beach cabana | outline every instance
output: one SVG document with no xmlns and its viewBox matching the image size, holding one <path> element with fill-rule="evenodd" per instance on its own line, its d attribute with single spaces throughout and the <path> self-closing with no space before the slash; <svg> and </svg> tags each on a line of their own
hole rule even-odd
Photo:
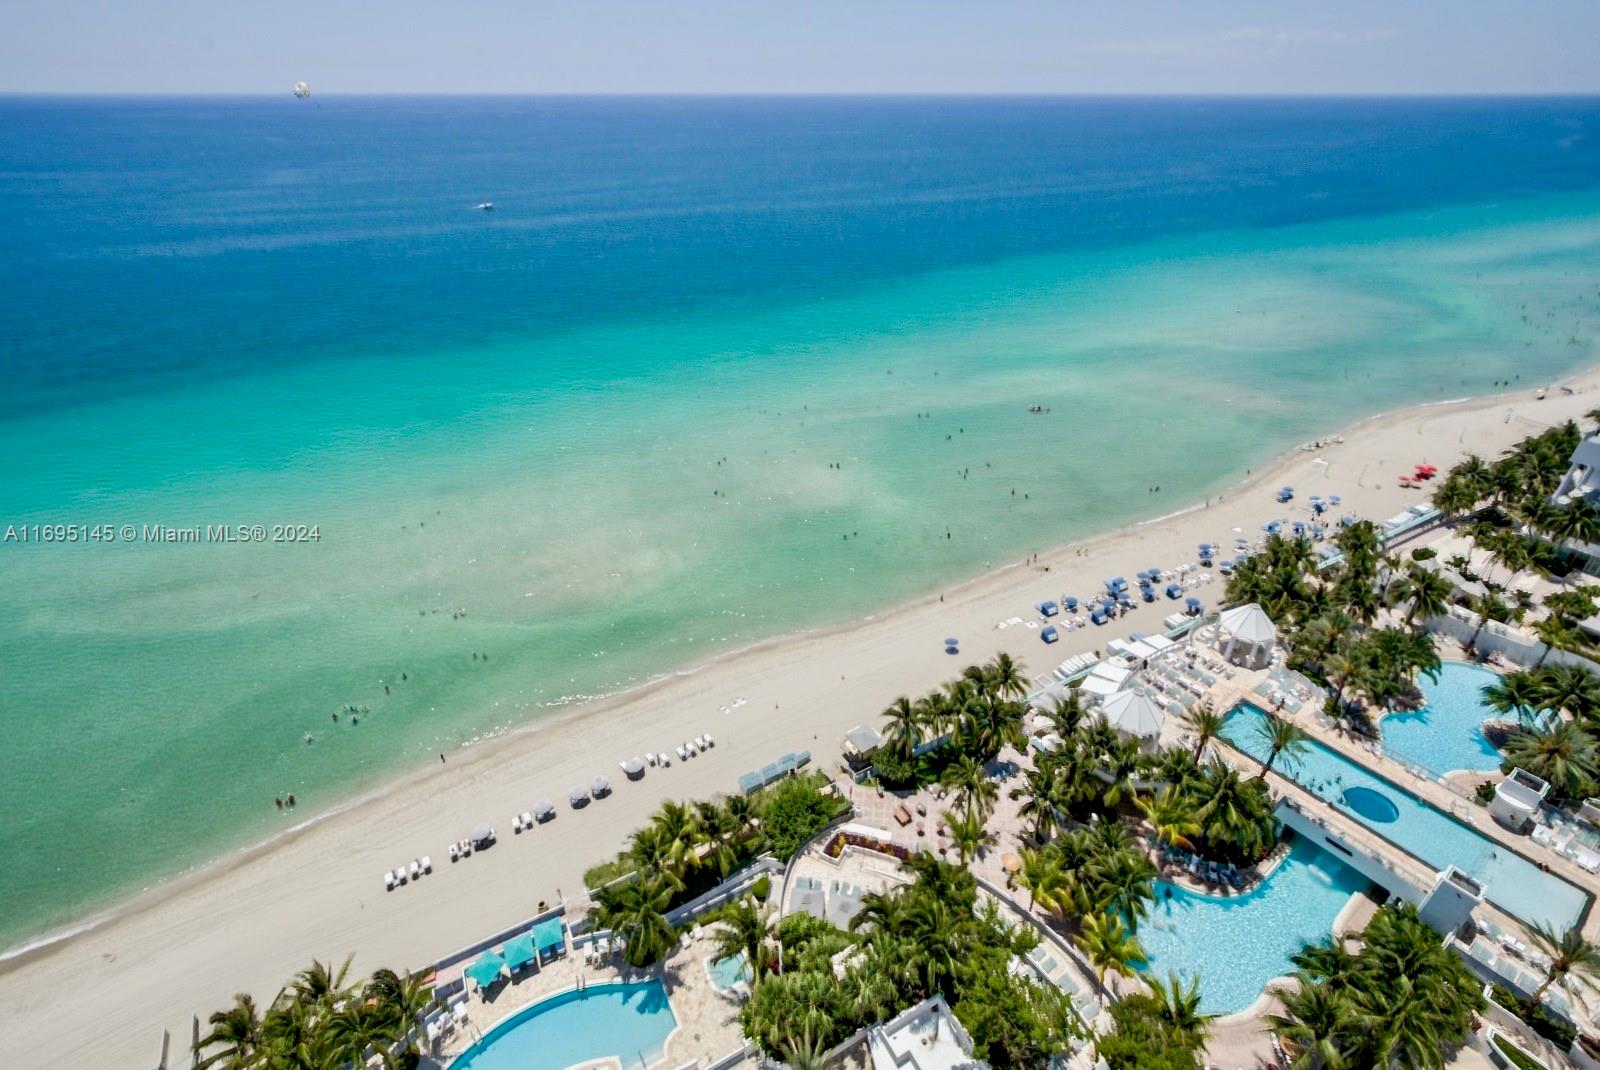
<svg viewBox="0 0 1600 1070">
<path fill-rule="evenodd" d="M 1109 661 L 1101 661 L 1094 666 L 1090 673 L 1091 678 L 1107 680 L 1116 685 L 1121 685 L 1132 672 L 1128 668 Z"/>
<path fill-rule="evenodd" d="M 1058 641 L 1059 637 L 1057 629 L 1053 626 L 1047 626 L 1040 631 L 1040 637 L 1042 641 L 1048 644 Z"/>
<path fill-rule="evenodd" d="M 637 779 L 642 776 L 645 770 L 644 762 L 639 757 L 634 757 L 621 762 L 620 767 L 630 779 Z"/>
<path fill-rule="evenodd" d="M 1062 599 L 1062 603 L 1068 612 L 1074 612 L 1078 609 L 1079 601 L 1076 596 L 1066 596 Z"/>
<path fill-rule="evenodd" d="M 1218 621 L 1217 649 L 1230 662 L 1253 668 L 1263 668 L 1270 662 L 1276 639 L 1276 627 L 1270 618 L 1258 604 L 1251 603 L 1223 611 Z"/>
<path fill-rule="evenodd" d="M 575 785 L 569 791 L 569 804 L 575 808 L 579 808 L 587 804 L 589 800 L 589 791 L 582 785 Z"/>
<path fill-rule="evenodd" d="M 539 957 L 530 931 L 507 941 L 502 950 L 506 969 L 512 973 L 533 962 Z"/>
<path fill-rule="evenodd" d="M 542 822 L 550 819 L 554 817 L 556 813 L 554 804 L 548 799 L 540 799 L 534 806 L 532 811 L 536 820 Z"/>
<path fill-rule="evenodd" d="M 1165 590 L 1166 596 L 1170 599 L 1175 600 L 1182 596 L 1183 589 L 1180 583 L 1170 583 Z"/>
<path fill-rule="evenodd" d="M 1144 742 L 1152 742 L 1159 737 L 1165 718 L 1165 712 L 1152 700 L 1139 691 L 1122 690 L 1108 697 L 1103 704 L 1104 715 L 1108 723 L 1121 733 Z"/>
<path fill-rule="evenodd" d="M 1200 615 L 1203 605 L 1200 599 L 1194 596 L 1190 596 L 1185 600 L 1186 608 L 1190 615 Z"/>
<path fill-rule="evenodd" d="M 506 960 L 491 949 L 487 949 L 472 963 L 464 971 L 465 976 L 481 990 L 493 984 L 506 973 Z"/>
<path fill-rule="evenodd" d="M 1082 681 L 1079 690 L 1087 695 L 1104 698 L 1114 694 L 1121 690 L 1119 683 L 1102 677 L 1098 677 L 1091 674 Z"/>
<path fill-rule="evenodd" d="M 1042 616 L 1047 617 L 1055 616 L 1059 612 L 1057 604 L 1053 601 L 1047 601 L 1038 602 L 1037 608 Z"/>
<path fill-rule="evenodd" d="M 474 846 L 481 846 L 493 842 L 495 835 L 492 826 L 487 823 L 480 823 L 472 829 L 469 838 Z"/>
<path fill-rule="evenodd" d="M 882 744 L 882 736 L 877 730 L 867 725 L 859 725 L 847 732 L 845 736 L 845 746 L 847 751 L 862 755 L 866 755 Z"/>
<path fill-rule="evenodd" d="M 598 775 L 593 778 L 590 788 L 592 797 L 598 799 L 610 793 L 611 787 L 608 778 L 603 775 Z"/>
<path fill-rule="evenodd" d="M 566 954 L 566 934 L 565 927 L 560 917 L 554 916 L 537 923 L 530 931 L 531 939 L 543 961 Z"/>
</svg>

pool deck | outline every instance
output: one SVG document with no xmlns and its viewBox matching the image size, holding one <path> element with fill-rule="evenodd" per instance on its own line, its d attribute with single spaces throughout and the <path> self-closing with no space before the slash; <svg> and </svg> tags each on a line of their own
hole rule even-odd
<svg viewBox="0 0 1600 1070">
<path fill-rule="evenodd" d="M 665 1057 L 652 1067 L 707 1066 L 745 1046 L 738 1023 L 742 997 L 718 992 L 713 986 L 703 963 L 715 952 L 709 935 L 697 930 L 685 935 L 678 947 L 664 962 L 646 970 L 634 970 L 619 955 L 598 966 L 585 964 L 581 952 L 573 952 L 513 981 L 497 984 L 487 998 L 476 992 L 468 997 L 469 1024 L 449 1038 L 434 1056 L 424 1056 L 421 1066 L 444 1068 L 502 1021 L 545 998 L 576 987 L 623 981 L 636 982 L 657 978 L 663 981 L 678 1027 L 667 1041 Z M 618 1067 L 617 1058 L 583 1065 Z"/>
</svg>

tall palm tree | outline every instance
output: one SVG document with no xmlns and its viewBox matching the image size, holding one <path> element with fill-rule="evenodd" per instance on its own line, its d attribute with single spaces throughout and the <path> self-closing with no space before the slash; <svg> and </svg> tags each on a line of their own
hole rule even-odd
<svg viewBox="0 0 1600 1070">
<path fill-rule="evenodd" d="M 1281 1040 L 1292 1057 L 1287 1070 L 1344 1070 L 1361 1043 L 1363 1025 L 1360 1014 L 1342 991 L 1317 983 L 1308 975 L 1301 973 L 1297 978 L 1300 983 L 1294 991 L 1279 991 L 1278 996 L 1283 1013 L 1269 1013 L 1265 1017 L 1269 1030 Z"/>
<path fill-rule="evenodd" d="M 697 813 L 690 806 L 671 800 L 662 803 L 651 819 L 651 824 L 666 842 L 670 863 L 680 875 L 697 867 L 700 860 L 698 849 L 703 841 L 703 833 Z"/>
<path fill-rule="evenodd" d="M 1069 883 L 1062 867 L 1059 852 L 1049 849 L 1024 848 L 1021 853 L 1021 863 L 1018 873 L 1018 883 L 1029 891 L 1029 901 L 1028 906 L 1030 910 L 1037 904 L 1050 911 L 1057 911 L 1063 906 L 1062 895 Z"/>
<path fill-rule="evenodd" d="M 1531 997 L 1531 1003 L 1539 1003 L 1549 988 L 1558 981 L 1570 977 L 1590 989 L 1600 987 L 1600 946 L 1587 940 L 1576 926 L 1560 933 L 1548 926 L 1539 924 L 1532 931 L 1535 940 L 1548 954 L 1551 960 L 1541 984 Z"/>
<path fill-rule="evenodd" d="M 1583 634 L 1577 627 L 1558 615 L 1552 615 L 1535 622 L 1534 631 L 1545 648 L 1541 653 L 1535 664 L 1535 668 L 1542 666 L 1550 653 L 1555 650 L 1569 651 L 1580 646 L 1584 640 Z"/>
<path fill-rule="evenodd" d="M 969 815 L 977 814 L 986 819 L 991 812 L 998 796 L 998 785 L 988 775 L 983 763 L 973 756 L 964 755 L 950 764 L 941 775 L 941 783 L 954 790 L 962 808 Z"/>
<path fill-rule="evenodd" d="M 885 709 L 884 715 L 888 722 L 885 737 L 891 750 L 901 758 L 909 760 L 920 743 L 923 720 L 923 712 L 917 709 L 907 697 L 901 696 Z"/>
<path fill-rule="evenodd" d="M 1091 876 L 1094 886 L 1096 905 L 1105 914 L 1125 919 L 1130 932 L 1136 933 L 1138 922 L 1147 916 L 1155 895 L 1154 890 L 1155 868 L 1142 852 L 1130 848 L 1106 853 L 1091 866 Z"/>
<path fill-rule="evenodd" d="M 994 694 L 1003 698 L 1020 698 L 1028 692 L 1028 683 L 1022 663 L 1014 659 L 1007 653 L 999 652 L 987 667 L 984 674 L 986 683 Z"/>
<path fill-rule="evenodd" d="M 956 847 L 963 864 L 968 863 L 985 848 L 997 842 L 995 835 L 987 831 L 982 815 L 969 809 L 959 813 L 944 810 L 943 815 L 953 843 Z"/>
<path fill-rule="evenodd" d="M 1026 770 L 1023 785 L 1011 791 L 1011 798 L 1021 800 L 1017 815 L 1032 823 L 1032 837 L 1036 843 L 1043 843 L 1058 826 L 1058 813 L 1065 809 L 1066 801 L 1054 763 Z"/>
<path fill-rule="evenodd" d="M 661 958 L 671 947 L 677 936 L 664 914 L 671 901 L 672 889 L 668 883 L 657 876 L 647 875 L 604 889 L 597 898 L 595 910 L 597 928 L 610 930 L 625 941 L 627 962 L 637 967 L 647 966 Z"/>
<path fill-rule="evenodd" d="M 713 931 L 715 954 L 719 960 L 743 955 L 750 966 L 753 978 L 759 981 L 766 971 L 768 963 L 766 948 L 769 925 L 767 913 L 750 898 L 745 898 L 723 911 L 719 916 L 716 929 Z"/>
<path fill-rule="evenodd" d="M 655 824 L 648 824 L 637 829 L 631 837 L 628 852 L 629 858 L 634 862 L 641 877 L 657 876 L 668 884 L 673 891 L 681 891 L 686 886 L 683 877 L 683 854 L 681 842 Z"/>
<path fill-rule="evenodd" d="M 199 1059 L 196 1070 L 205 1070 L 215 1067 L 225 1070 L 244 1070 L 255 1062 L 257 1050 L 262 1040 L 262 1023 L 253 998 L 247 993 L 235 994 L 233 1005 L 226 1010 L 214 1012 L 209 1017 L 210 1031 L 195 1044 L 194 1053 Z M 213 1048 L 219 1049 L 201 1057 L 203 1052 Z"/>
<path fill-rule="evenodd" d="M 1184 714 L 1182 718 L 1184 726 L 1196 737 L 1192 755 L 1198 762 L 1207 744 L 1219 736 L 1227 718 L 1213 709 L 1209 703 L 1202 702 Z"/>
<path fill-rule="evenodd" d="M 1159 842 L 1179 848 L 1190 849 L 1193 845 L 1191 838 L 1199 834 L 1201 827 L 1192 798 L 1174 787 L 1170 786 L 1148 799 L 1140 800 L 1139 806 L 1154 835 Z"/>
<path fill-rule="evenodd" d="M 1097 980 L 1103 992 L 1109 997 L 1115 995 L 1107 983 L 1110 975 L 1129 976 L 1146 961 L 1147 957 L 1142 947 L 1121 918 L 1114 915 L 1096 913 L 1085 916 L 1074 938 L 1075 943 L 1083 950 L 1096 974 Z"/>
<path fill-rule="evenodd" d="M 1514 732 L 1504 747 L 1505 760 L 1545 780 L 1564 798 L 1577 797 L 1600 774 L 1594 741 L 1582 727 L 1572 721 L 1561 721 L 1544 728 L 1525 728 Z"/>
<path fill-rule="evenodd" d="M 311 966 L 297 974 L 290 987 L 294 999 L 304 1005 L 321 1008 L 332 1009 L 345 1000 L 350 992 L 348 973 L 353 956 L 348 956 L 337 968 L 314 959 Z"/>
<path fill-rule="evenodd" d="M 1475 649 L 1482 630 L 1491 619 L 1499 619 L 1505 616 L 1509 610 L 1504 601 L 1492 591 L 1486 590 L 1472 599 L 1471 607 L 1473 612 L 1478 615 L 1478 623 L 1467 645 L 1468 650 Z"/>
<path fill-rule="evenodd" d="M 1148 982 L 1161 1019 L 1197 1049 L 1203 1047 L 1209 1033 L 1211 1023 L 1217 1016 L 1200 1012 L 1200 989 L 1198 977 L 1192 978 L 1186 985 L 1175 971 L 1170 971 L 1166 979 L 1150 978 Z"/>
<path fill-rule="evenodd" d="M 1260 728 L 1261 741 L 1268 749 L 1268 754 L 1261 766 L 1258 776 L 1264 779 L 1280 756 L 1291 766 L 1297 763 L 1299 756 L 1308 748 L 1308 737 L 1302 728 L 1284 718 L 1268 715 L 1268 719 Z"/>
<path fill-rule="evenodd" d="M 347 1066 L 366 1066 L 368 1051 L 376 1051 L 382 1059 L 384 1066 L 391 1069 L 397 1065 L 395 1057 L 387 1048 L 396 1035 L 384 1009 L 375 1004 L 363 1002 L 353 1002 L 344 1006 L 329 1018 L 324 1029 L 319 1032 L 326 1043 L 328 1052 Z"/>
<path fill-rule="evenodd" d="M 435 1002 L 433 988 L 420 977 L 409 972 L 399 973 L 387 968 L 376 970 L 363 989 L 363 1000 L 378 1008 L 388 1022 L 393 1038 L 410 1037 L 413 1029 Z M 406 1052 L 414 1049 L 413 1037 L 403 1046 Z"/>
<path fill-rule="evenodd" d="M 1533 720 L 1532 713 L 1541 708 L 1546 692 L 1537 677 L 1530 672 L 1513 672 L 1496 678 L 1482 689 L 1483 698 L 1487 705 L 1503 716 L 1514 714 L 1519 723 L 1528 724 Z"/>
<path fill-rule="evenodd" d="M 1453 588 L 1450 582 L 1433 571 L 1414 565 L 1410 571 L 1408 592 L 1411 603 L 1405 618 L 1405 625 L 1409 628 L 1420 614 L 1425 619 L 1442 614 L 1448 607 Z"/>
</svg>

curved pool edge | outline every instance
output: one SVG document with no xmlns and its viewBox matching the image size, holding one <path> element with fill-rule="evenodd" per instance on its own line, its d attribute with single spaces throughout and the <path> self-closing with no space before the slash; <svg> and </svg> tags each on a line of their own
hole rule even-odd
<svg viewBox="0 0 1600 1070">
<path fill-rule="evenodd" d="M 621 979 L 590 984 L 573 984 L 546 994 L 509 1012 L 466 1048 L 452 1057 L 444 1064 L 445 1070 L 455 1070 L 466 1065 L 463 1061 L 481 1052 L 503 1033 L 510 1032 L 514 1027 L 535 1016 L 537 1009 L 571 995 L 614 988 L 625 989 L 655 984 L 660 987 L 669 1012 L 673 1017 L 674 1026 L 661 1041 L 660 1057 L 643 1063 L 644 1070 L 667 1064 L 671 1046 L 684 1027 L 671 1007 L 671 1001 L 665 980 L 662 976 L 655 975 L 644 979 L 631 981 Z M 593 1070 L 600 1067 L 609 1070 L 623 1070 L 624 1064 L 620 1055 L 609 1055 L 567 1064 L 558 1070 Z"/>
</svg>

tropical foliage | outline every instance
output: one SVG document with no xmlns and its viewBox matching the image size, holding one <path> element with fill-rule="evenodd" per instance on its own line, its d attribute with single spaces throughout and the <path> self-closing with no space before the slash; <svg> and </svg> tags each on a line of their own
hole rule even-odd
<svg viewBox="0 0 1600 1070">
<path fill-rule="evenodd" d="M 1481 986 L 1454 952 L 1443 946 L 1438 934 L 1418 919 L 1414 907 L 1405 905 L 1380 908 L 1363 933 L 1361 950 L 1353 955 L 1335 940 L 1306 946 L 1293 957 L 1300 992 L 1283 996 L 1282 1012 L 1268 1016 L 1269 1026 L 1291 1054 L 1294 1067 L 1309 1070 L 1342 1070 L 1347 1067 L 1389 1067 L 1395 1070 L 1439 1070 L 1467 1038 L 1482 1007 Z"/>
<path fill-rule="evenodd" d="M 979 909 L 975 880 L 965 869 L 938 861 L 924 852 L 909 863 L 917 875 L 913 884 L 863 898 L 863 908 L 848 933 L 802 913 L 785 917 L 775 933 L 783 970 L 761 975 L 740 1015 L 744 1031 L 769 1054 L 796 1066 L 809 1063 L 866 1024 L 879 1021 L 931 995 L 942 994 L 972 1036 L 975 1056 L 998 1068 L 1045 1067 L 1080 1031 L 1068 1000 L 1058 989 L 1012 975 L 1010 959 L 1036 946 L 1037 937 L 1006 925 L 992 905 Z"/>
<path fill-rule="evenodd" d="M 951 683 L 914 701 L 901 696 L 885 710 L 884 743 L 872 756 L 879 780 L 891 788 L 917 787 L 941 781 L 962 765 L 981 767 L 994 759 L 1005 745 L 1020 747 L 1023 742 L 1022 725 L 1026 707 L 1021 700 L 1028 688 L 1021 664 L 1003 652 L 988 664 L 969 666 Z"/>
<path fill-rule="evenodd" d="M 209 1015 L 209 1030 L 194 1047 L 198 1067 L 222 1070 L 330 1070 L 346 1066 L 362 1066 L 375 1056 L 390 1070 L 417 1066 L 419 1020 L 434 1003 L 432 988 L 413 975 L 381 968 L 359 985 L 348 980 L 349 959 L 337 967 L 315 961 L 292 980 L 263 1011 L 248 994 L 236 994 L 232 1006 Z"/>
<path fill-rule="evenodd" d="M 827 777 L 814 774 L 788 778 L 754 796 L 731 796 L 690 804 L 668 801 L 659 808 L 648 824 L 632 833 L 627 849 L 611 862 L 592 868 L 584 877 L 593 890 L 595 924 L 624 938 L 627 960 L 636 967 L 653 963 L 670 949 L 676 934 L 665 916 L 675 906 L 705 892 L 767 851 L 785 860 L 845 809 L 849 802 L 826 793 Z"/>
</svg>

